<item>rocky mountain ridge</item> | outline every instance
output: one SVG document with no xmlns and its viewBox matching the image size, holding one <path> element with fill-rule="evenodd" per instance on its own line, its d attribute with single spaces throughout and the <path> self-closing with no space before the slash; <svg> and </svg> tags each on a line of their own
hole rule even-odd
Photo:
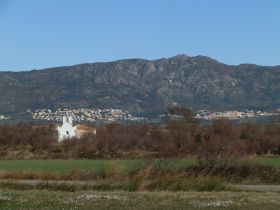
<svg viewBox="0 0 280 210">
<path fill-rule="evenodd" d="M 179 55 L 174 57 L 155 60 L 129 59 L 110 62 L 83 64 L 22 72 L 0 72 L 0 114 L 19 112 L 28 109 L 48 108 L 52 109 L 63 108 L 114 108 L 126 110 L 132 113 L 148 114 L 162 113 L 169 105 L 176 104 L 196 109 L 219 110 L 229 110 L 251 109 L 272 110 L 280 107 L 280 66 L 268 67 L 249 64 L 244 64 L 236 66 L 224 64 L 205 56 L 195 56 Z"/>
</svg>

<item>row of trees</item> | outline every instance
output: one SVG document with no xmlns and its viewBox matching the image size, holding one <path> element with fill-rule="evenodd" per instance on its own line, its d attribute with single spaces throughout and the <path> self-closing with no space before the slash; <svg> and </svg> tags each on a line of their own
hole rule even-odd
<svg viewBox="0 0 280 210">
<path fill-rule="evenodd" d="M 145 124 L 141 125 L 124 125 L 112 124 L 97 128 L 97 135 L 88 134 L 79 139 L 66 140 L 61 143 L 57 143 L 57 132 L 54 125 L 32 125 L 28 124 L 8 125 L 4 125 L 0 126 L 0 157 L 5 158 L 8 152 L 16 150 L 27 150 L 34 155 L 34 158 L 42 158 L 43 153 L 45 158 L 109 158 L 160 157 L 158 158 L 172 157 L 197 156 L 202 159 L 220 159 L 251 154 L 266 154 L 271 152 L 278 153 L 278 148 L 280 148 L 280 124 L 274 124 L 265 125 L 257 124 L 232 124 L 225 119 L 219 119 L 208 125 L 191 122 L 188 120 L 170 121 L 164 126 L 153 126 Z"/>
</svg>

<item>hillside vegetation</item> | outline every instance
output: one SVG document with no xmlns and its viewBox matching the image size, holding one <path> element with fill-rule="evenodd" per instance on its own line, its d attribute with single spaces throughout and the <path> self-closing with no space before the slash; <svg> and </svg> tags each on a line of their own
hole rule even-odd
<svg viewBox="0 0 280 210">
<path fill-rule="evenodd" d="M 0 72 L 0 113 L 20 113 L 27 109 L 48 108 L 52 109 L 63 108 L 117 108 L 139 114 L 149 115 L 163 112 L 168 105 L 175 103 L 195 109 L 257 109 L 274 110 L 280 107 L 280 66 L 270 67 L 243 64 L 237 66 L 227 65 L 207 57 L 201 56 L 191 57 L 183 55 L 155 60 L 132 59 L 103 63 L 83 64 L 66 67 L 61 67 L 23 72 Z"/>
</svg>

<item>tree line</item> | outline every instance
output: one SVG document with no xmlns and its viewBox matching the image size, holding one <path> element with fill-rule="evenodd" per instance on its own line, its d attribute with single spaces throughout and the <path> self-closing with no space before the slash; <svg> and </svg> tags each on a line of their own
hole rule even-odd
<svg viewBox="0 0 280 210">
<path fill-rule="evenodd" d="M 57 138 L 57 131 L 55 125 L 39 125 L 27 124 L 5 125 L 0 125 L 0 158 L 15 158 L 19 159 L 32 158 L 90 158 L 94 159 L 103 158 L 152 158 L 150 157 L 163 158 L 194 156 L 204 159 L 222 159 L 230 157 L 237 157 L 254 154 L 262 155 L 271 153 L 278 155 L 280 151 L 280 124 L 256 124 L 252 123 L 242 124 L 233 124 L 226 119 L 218 119 L 209 124 L 201 124 L 187 120 L 181 120 L 177 121 L 170 120 L 164 125 L 149 125 L 145 124 L 137 125 L 131 125 L 111 124 L 104 126 L 97 127 L 96 135 L 89 133 L 78 139 L 74 138 L 58 143 Z"/>
</svg>

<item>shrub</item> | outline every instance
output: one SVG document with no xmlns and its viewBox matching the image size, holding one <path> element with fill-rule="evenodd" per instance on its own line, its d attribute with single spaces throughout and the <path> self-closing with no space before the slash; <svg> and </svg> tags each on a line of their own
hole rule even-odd
<svg viewBox="0 0 280 210">
<path fill-rule="evenodd" d="M 195 181 L 195 182 L 192 187 L 193 190 L 200 191 L 218 191 L 227 190 L 228 188 L 221 179 L 215 178 L 217 177 L 204 177 Z"/>
</svg>

